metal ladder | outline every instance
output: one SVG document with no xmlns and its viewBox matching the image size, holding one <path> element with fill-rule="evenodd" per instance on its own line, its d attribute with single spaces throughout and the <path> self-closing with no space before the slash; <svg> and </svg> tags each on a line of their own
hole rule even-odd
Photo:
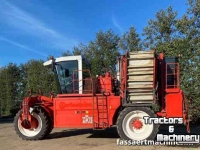
<svg viewBox="0 0 200 150">
<path fill-rule="evenodd" d="M 93 125 L 93 129 L 96 130 L 100 130 L 105 129 L 109 126 L 108 111 L 107 96 L 103 96 L 105 95 L 103 93 L 102 96 L 96 96 L 96 100 L 94 97 L 93 104 L 93 119 L 94 117 Z"/>
</svg>

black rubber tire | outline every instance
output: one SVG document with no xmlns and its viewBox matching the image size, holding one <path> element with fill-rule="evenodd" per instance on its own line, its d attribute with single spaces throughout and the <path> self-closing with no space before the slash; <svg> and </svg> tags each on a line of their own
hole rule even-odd
<svg viewBox="0 0 200 150">
<path fill-rule="evenodd" d="M 149 108 L 147 107 L 128 107 L 124 109 L 123 110 L 118 117 L 117 122 L 117 130 L 118 134 L 122 139 L 127 140 L 135 140 L 133 139 L 129 139 L 131 138 L 127 137 L 123 130 L 122 126 L 123 120 L 127 114 L 133 111 L 139 110 L 142 111 L 146 113 L 151 117 L 156 117 L 155 113 Z M 155 124 L 154 125 L 153 130 L 151 134 L 150 133 L 149 137 L 146 138 L 146 140 L 154 140 L 156 136 L 158 131 L 159 125 Z M 145 140 L 144 138 L 143 140 Z"/>
<path fill-rule="evenodd" d="M 45 136 L 49 135 L 52 131 L 54 127 L 53 119 L 50 117 L 48 117 L 49 121 L 49 125 L 48 130 Z"/>
<path fill-rule="evenodd" d="M 36 135 L 31 137 L 26 136 L 21 133 L 18 127 L 18 120 L 22 112 L 22 110 L 19 111 L 16 115 L 14 119 L 14 127 L 16 132 L 18 136 L 24 140 L 40 140 L 42 139 L 48 134 L 49 130 L 49 125 L 50 123 L 48 118 L 49 118 L 47 113 L 44 110 L 40 109 L 38 110 L 34 110 L 35 114 L 36 112 L 40 117 L 42 121 L 42 128 L 40 132 Z"/>
</svg>

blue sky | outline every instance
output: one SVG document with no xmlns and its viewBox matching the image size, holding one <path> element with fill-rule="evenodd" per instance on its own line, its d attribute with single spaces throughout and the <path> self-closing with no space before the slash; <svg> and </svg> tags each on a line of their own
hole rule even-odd
<svg viewBox="0 0 200 150">
<path fill-rule="evenodd" d="M 12 62 L 17 64 L 24 63 L 31 59 L 41 59 L 46 60 L 47 56 L 51 54 L 58 58 L 65 50 L 71 50 L 73 46 L 75 46 L 81 43 L 87 44 L 91 40 L 95 39 L 95 34 L 100 30 L 107 30 L 111 28 L 119 35 L 128 30 L 130 26 L 135 26 L 139 34 L 141 34 L 149 19 L 153 19 L 157 11 L 161 9 L 166 9 L 169 5 L 173 6 L 174 10 L 177 10 L 180 17 L 186 10 L 186 0 L 150 0 L 152 1 L 144 0 L 68 0 L 0 0 L 0 67 Z"/>
</svg>

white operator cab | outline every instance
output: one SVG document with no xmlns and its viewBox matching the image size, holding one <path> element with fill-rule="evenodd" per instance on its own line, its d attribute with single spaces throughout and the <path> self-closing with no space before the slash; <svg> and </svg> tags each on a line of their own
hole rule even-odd
<svg viewBox="0 0 200 150">
<path fill-rule="evenodd" d="M 82 94 L 83 90 L 83 79 L 90 77 L 89 72 L 84 72 L 80 70 L 90 70 L 90 66 L 91 66 L 90 62 L 85 58 L 83 56 L 79 55 L 80 56 L 68 56 L 60 57 L 55 59 L 55 67 L 59 83 L 60 89 L 62 94 L 69 94 L 75 92 L 72 90 L 76 90 L 77 91 L 76 93 Z M 44 66 L 51 67 L 52 63 L 52 60 L 49 60 L 43 64 Z M 69 75 L 68 77 L 67 77 L 62 74 L 64 74 L 63 72 L 67 70 Z M 72 78 L 77 81 L 73 83 L 72 79 Z"/>
</svg>

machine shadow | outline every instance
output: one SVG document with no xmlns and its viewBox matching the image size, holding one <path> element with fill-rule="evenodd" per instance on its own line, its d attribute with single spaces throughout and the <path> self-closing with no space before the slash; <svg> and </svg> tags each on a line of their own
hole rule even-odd
<svg viewBox="0 0 200 150">
<path fill-rule="evenodd" d="M 86 138 L 119 138 L 118 133 L 117 135 L 117 131 L 115 127 L 110 128 L 105 130 L 94 130 L 94 131 L 91 129 L 78 129 L 64 130 L 60 132 L 56 132 L 52 133 L 45 138 L 44 140 L 49 139 L 47 140 L 51 139 L 64 138 L 74 136 L 82 135 L 87 134 L 91 134 Z"/>
<path fill-rule="evenodd" d="M 119 138 L 119 135 L 118 135 L 116 127 L 113 127 L 109 128 L 105 130 L 97 130 L 92 132 L 94 133 L 87 137 L 88 138 L 115 138 L 113 139 L 118 138 Z"/>
<path fill-rule="evenodd" d="M 55 139 L 59 138 L 63 138 L 75 136 L 87 134 L 90 134 L 94 131 L 91 129 L 72 129 L 68 130 L 64 130 L 59 132 L 54 132 L 48 135 L 44 140 Z"/>
<path fill-rule="evenodd" d="M 0 119 L 0 124 L 13 123 L 14 122 L 14 118 L 11 118 L 7 119 Z"/>
<path fill-rule="evenodd" d="M 116 127 L 112 127 L 105 130 L 94 130 L 94 131 L 91 129 L 75 129 L 65 130 L 58 132 L 54 132 L 47 136 L 44 140 L 51 139 L 63 138 L 75 136 L 87 134 L 89 134 L 90 135 L 86 138 L 111 138 L 115 139 L 119 138 Z M 185 126 L 182 126 L 178 125 L 180 126 L 175 126 L 175 132 L 172 134 L 188 134 L 190 133 L 187 133 L 186 128 Z M 165 134 L 165 135 L 169 134 L 169 126 L 167 125 L 160 125 L 158 134 Z M 189 134 L 197 134 L 200 135 L 200 126 L 195 126 L 195 125 L 191 127 L 191 133 Z"/>
</svg>

